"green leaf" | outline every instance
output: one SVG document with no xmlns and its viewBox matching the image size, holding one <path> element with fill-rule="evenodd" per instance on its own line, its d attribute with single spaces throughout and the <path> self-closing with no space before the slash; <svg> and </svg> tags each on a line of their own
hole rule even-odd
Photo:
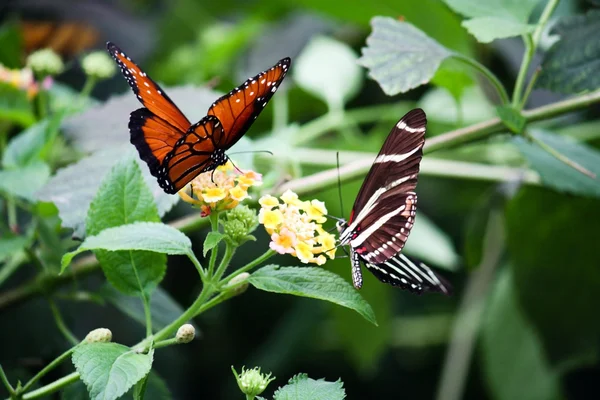
<svg viewBox="0 0 600 400">
<path fill-rule="evenodd" d="M 207 235 L 204 242 L 203 251 L 203 256 L 206 256 L 208 252 L 217 246 L 220 242 L 220 241 L 224 239 L 226 235 L 223 234 L 219 232 L 210 231 Z"/>
<path fill-rule="evenodd" d="M 521 399 L 525 400 L 548 399 L 561 399 L 559 379 L 558 372 L 551 369 L 546 359 L 543 348 L 533 328 L 522 313 L 516 297 L 511 269 L 504 269 L 497 282 L 491 296 L 482 325 L 482 342 L 483 362 L 486 380 L 494 395 L 494 399 L 503 400 Z"/>
<path fill-rule="evenodd" d="M 166 384 L 162 378 L 155 372 L 151 371 L 149 375 L 147 375 L 145 384 L 146 388 L 145 393 L 143 397 L 144 400 L 169 400 L 173 398 Z M 134 387 L 134 391 L 139 384 L 139 383 Z"/>
<path fill-rule="evenodd" d="M 420 212 L 411 231 L 410 238 L 406 243 L 405 250 L 407 253 L 415 256 L 423 261 L 451 270 L 456 270 L 459 262 L 459 257 L 454 248 L 451 238 L 422 212 Z"/>
<path fill-rule="evenodd" d="M 12 195 L 19 197 L 32 202 L 36 200 L 37 193 L 48 181 L 50 177 L 50 169 L 44 162 L 38 162 L 16 169 L 0 170 L 0 191 Z"/>
<path fill-rule="evenodd" d="M 533 32 L 535 29 L 535 25 L 530 25 L 523 22 L 507 19 L 500 17 L 482 17 L 480 18 L 474 18 L 463 22 L 463 26 L 481 43 L 489 43 L 497 39 L 517 36 Z"/>
<path fill-rule="evenodd" d="M 0 263 L 4 261 L 8 258 L 16 254 L 26 247 L 31 242 L 31 238 L 24 236 L 17 236 L 13 237 L 0 237 Z"/>
<path fill-rule="evenodd" d="M 349 46 L 341 42 L 325 37 L 315 37 L 310 41 L 296 60 L 293 71 L 295 82 L 303 89 L 317 97 L 323 99 L 328 105 L 330 110 L 341 110 L 347 102 L 357 94 L 362 85 L 362 70 L 356 63 L 358 57 Z"/>
<path fill-rule="evenodd" d="M 526 124 L 526 119 L 521 114 L 518 110 L 516 110 L 510 106 L 497 106 L 496 109 L 497 114 L 508 129 L 517 134 L 521 134 Z"/>
<path fill-rule="evenodd" d="M 486 195 L 483 201 L 473 207 L 466 221 L 464 245 L 464 250 L 466 267 L 473 270 L 480 266 L 483 256 L 484 248 L 489 224 L 494 223 L 502 226 L 504 203 L 504 196 L 495 190 L 491 193 Z"/>
<path fill-rule="evenodd" d="M 77 346 L 73 352 L 72 361 L 88 389 L 91 400 L 111 400 L 119 398 L 124 394 L 135 384 L 146 376 L 150 371 L 152 365 L 154 349 L 147 354 L 139 354 L 122 345 L 114 343 L 92 343 Z"/>
<path fill-rule="evenodd" d="M 174 300 L 165 290 L 158 286 L 153 292 L 150 298 L 150 306 L 153 330 L 157 331 L 165 327 L 181 315 L 184 311 L 183 307 Z M 116 290 L 113 286 L 106 284 L 99 291 L 100 296 L 119 310 L 144 326 L 146 323 L 144 310 L 142 300 L 138 297 L 127 296 Z M 199 328 L 196 327 L 196 337 L 199 337 Z"/>
<path fill-rule="evenodd" d="M 89 208 L 86 225 L 88 235 L 96 235 L 105 229 L 137 222 L 159 222 L 160 220 L 153 197 L 145 183 L 137 163 L 132 159 L 128 159 L 117 164 L 105 178 Z M 160 253 L 150 252 L 129 251 L 113 252 L 102 250 L 94 251 L 109 282 L 118 289 L 127 294 L 138 294 L 143 291 L 150 292 L 162 279 L 166 271 L 166 256 Z"/>
<path fill-rule="evenodd" d="M 85 222 L 89 206 L 105 176 L 118 161 L 135 157 L 138 164 L 144 164 L 141 169 L 145 180 L 149 187 L 157 204 L 159 215 L 163 216 L 179 200 L 179 196 L 168 195 L 159 187 L 156 180 L 151 174 L 143 161 L 137 159 L 134 147 L 129 144 L 125 146 L 116 147 L 98 152 L 60 170 L 53 176 L 45 187 L 39 192 L 38 199 L 56 204 L 63 227 L 74 228 L 76 236 L 83 238 L 85 234 Z"/>
<path fill-rule="evenodd" d="M 444 88 L 449 92 L 457 103 L 459 103 L 466 89 L 474 85 L 474 80 L 464 64 L 452 58 L 448 58 L 442 62 L 431 81 L 431 83 Z"/>
<path fill-rule="evenodd" d="M 600 88 L 600 76 L 598 72 L 600 65 L 600 44 L 597 39 L 600 35 L 600 9 L 591 10 L 585 15 L 565 16 L 551 29 L 551 33 L 559 35 L 561 39 L 554 43 L 545 55 L 541 67 L 541 72 L 535 86 L 563 93 L 578 93 L 586 91 L 592 91 Z"/>
<path fill-rule="evenodd" d="M 452 9 L 470 19 L 463 22 L 463 25 L 481 42 L 490 42 L 496 39 L 522 35 L 530 32 L 536 27 L 527 23 L 533 10 L 540 0 L 525 0 L 521 1 L 507 0 L 490 0 L 486 1 L 472 0 L 444 0 Z"/>
<path fill-rule="evenodd" d="M 596 174 L 596 179 L 586 175 L 553 156 L 537 145 L 528 141 L 521 137 L 514 137 L 513 142 L 525 157 L 532 168 L 540 174 L 541 179 L 544 184 L 556 190 L 586 196 L 600 197 L 600 152 L 582 143 L 578 143 L 564 136 L 554 134 L 540 130 L 530 130 L 530 134 L 547 145 L 581 166 Z"/>
<path fill-rule="evenodd" d="M 374 17 L 371 22 L 373 29 L 371 34 L 367 39 L 367 47 L 362 48 L 362 56 L 357 62 L 369 70 L 369 76 L 377 81 L 387 95 L 393 95 L 406 92 L 411 89 L 424 84 L 430 81 L 443 60 L 451 56 L 452 52 L 444 47 L 411 24 L 386 17 Z"/>
<path fill-rule="evenodd" d="M 22 126 L 28 126 L 35 123 L 35 116 L 32 105 L 25 90 L 17 88 L 5 82 L 0 82 L 0 120 L 10 121 L 18 124 Z"/>
<path fill-rule="evenodd" d="M 346 398 L 346 394 L 341 380 L 334 382 L 328 382 L 323 379 L 315 380 L 307 376 L 307 374 L 298 374 L 290 379 L 287 385 L 277 390 L 274 394 L 273 399 L 276 400 L 342 400 Z"/>
<path fill-rule="evenodd" d="M 268 265 L 253 273 L 248 280 L 253 286 L 261 290 L 277 293 L 287 294 L 324 300 L 349 308 L 357 312 L 367 320 L 377 326 L 374 313 L 371 307 L 349 283 L 339 276 L 331 272 L 315 267 L 281 267 L 274 265 Z"/>
<path fill-rule="evenodd" d="M 600 201 L 596 199 L 567 196 L 541 188 L 525 187 L 507 206 L 507 244 L 512 262 L 511 266 L 519 302 L 525 314 L 535 327 L 550 361 L 554 365 L 567 363 L 571 366 L 597 358 L 599 349 L 600 321 L 598 314 L 600 303 L 600 269 L 598 265 L 598 252 L 595 239 L 599 236 L 596 221 L 600 221 Z"/>
<path fill-rule="evenodd" d="M 178 230 L 163 223 L 139 222 L 113 228 L 105 229 L 97 235 L 88 237 L 82 243 L 77 250 L 67 253 L 63 256 L 61 272 L 67 267 L 76 255 L 88 250 L 92 250 L 101 249 L 113 251 L 128 250 L 141 250 L 173 255 L 184 255 L 193 256 L 191 248 L 191 242 L 187 236 Z"/>
<path fill-rule="evenodd" d="M 2 161 L 3 166 L 9 168 L 26 166 L 32 164 L 38 163 L 44 160 L 46 153 L 59 132 L 59 127 L 63 117 L 63 114 L 55 114 L 50 118 L 42 121 L 28 128 L 10 140 L 5 151 Z"/>
</svg>

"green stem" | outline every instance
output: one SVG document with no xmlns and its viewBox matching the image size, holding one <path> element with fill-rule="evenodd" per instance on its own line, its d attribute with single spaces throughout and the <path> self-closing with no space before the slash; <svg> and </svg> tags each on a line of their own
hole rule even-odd
<svg viewBox="0 0 600 400">
<path fill-rule="evenodd" d="M 527 35 L 523 35 L 523 39 L 525 46 L 525 52 L 520 68 L 515 85 L 514 89 L 513 94 L 512 104 L 513 108 L 517 109 L 521 103 L 521 96 L 523 89 L 523 87 L 531 61 L 535 53 L 536 47 L 530 34 L 525 34 Z"/>
<path fill-rule="evenodd" d="M 149 294 L 142 290 L 141 295 L 142 303 L 143 303 L 146 325 L 146 337 L 151 337 L 153 332 L 152 327 L 152 316 L 151 312 Z"/>
<path fill-rule="evenodd" d="M 31 400 L 47 396 L 80 379 L 79 373 L 74 372 L 53 382 L 47 385 L 28 393 L 23 395 L 22 400 Z"/>
<path fill-rule="evenodd" d="M 37 95 L 37 100 L 40 117 L 40 120 L 44 119 L 48 114 L 49 113 L 48 100 L 48 92 L 42 87 L 42 83 L 44 78 L 43 78 L 39 80 L 39 91 Z"/>
<path fill-rule="evenodd" d="M 518 107 L 522 110 L 525 106 L 526 103 L 528 99 L 541 72 L 541 68 L 538 67 L 534 72 L 525 90 L 524 94 Z"/>
<path fill-rule="evenodd" d="M 554 157 L 565 164 L 573 168 L 581 173 L 586 175 L 593 179 L 597 178 L 595 174 L 576 162 L 570 159 L 552 147 L 547 144 L 543 141 L 532 135 L 526 135 L 527 139 L 528 138 Z"/>
<path fill-rule="evenodd" d="M 214 281 L 219 283 L 219 281 L 229 265 L 235 251 L 235 247 L 228 242 L 226 242 L 226 247 L 225 252 L 217 270 L 214 276 Z"/>
<path fill-rule="evenodd" d="M 66 359 L 70 357 L 73 352 L 75 348 L 73 347 L 62 354 L 45 367 L 26 383 L 23 388 L 19 390 L 19 393 L 24 393 L 28 391 L 31 387 L 34 384 L 38 381 L 49 372 L 61 363 Z"/>
<path fill-rule="evenodd" d="M 209 251 L 211 252 L 208 269 L 208 273 L 207 274 L 209 279 L 212 279 L 215 265 L 218 253 L 218 245 L 213 248 Z M 219 229 L 218 224 L 219 214 L 215 212 L 210 214 L 209 216 L 211 227 L 212 232 L 217 232 L 218 234 Z"/>
<path fill-rule="evenodd" d="M 179 344 L 176 338 L 170 338 L 161 341 L 155 342 L 153 347 L 156 349 L 173 345 Z"/>
<path fill-rule="evenodd" d="M 332 130 L 341 129 L 345 127 L 363 123 L 386 121 L 396 121 L 413 107 L 415 103 L 407 102 L 401 103 L 371 106 L 347 111 L 342 114 L 328 113 L 309 122 L 301 126 L 300 130 L 296 133 L 292 139 L 292 145 L 297 146 L 306 143 L 314 142 L 314 139 Z"/>
<path fill-rule="evenodd" d="M 504 87 L 497 77 L 487 68 L 476 60 L 466 56 L 459 53 L 455 53 L 451 56 L 474 68 L 484 75 L 496 90 L 502 104 L 509 104 L 510 102 L 509 97 Z"/>
<path fill-rule="evenodd" d="M 0 379 L 6 388 L 12 398 L 15 397 L 16 392 L 10 383 L 1 365 L 0 366 Z"/>
<path fill-rule="evenodd" d="M 262 263 L 276 254 L 278 254 L 273 250 L 269 249 L 262 255 L 234 272 L 222 280 L 224 284 L 228 282 L 235 277 L 244 272 L 247 272 Z"/>
<path fill-rule="evenodd" d="M 89 75 L 88 75 L 85 82 L 83 87 L 80 93 L 80 98 L 82 102 L 84 98 L 89 97 L 94 87 L 97 82 L 96 78 Z"/>
<path fill-rule="evenodd" d="M 48 297 L 47 299 L 50 307 L 57 326 L 59 330 L 68 341 L 74 346 L 75 346 L 81 342 L 73 334 L 66 325 L 58 308 L 56 304 L 52 298 Z"/>
<path fill-rule="evenodd" d="M 549 0 L 544 9 L 541 15 L 533 34 L 528 34 L 523 37 L 525 45 L 525 53 L 518 75 L 515 86 L 512 104 L 514 108 L 522 108 L 522 104 L 524 104 L 526 100 L 525 94 L 523 95 L 523 99 L 521 99 L 523 87 L 531 62 L 539 44 L 543 31 L 548 21 L 558 4 L 559 0 Z"/>
<path fill-rule="evenodd" d="M 6 203 L 8 218 L 8 223 L 10 230 L 14 233 L 19 233 L 19 228 L 17 219 L 16 202 L 12 195 L 7 195 L 6 199 Z"/>
<path fill-rule="evenodd" d="M 191 306 L 181 315 L 175 320 L 155 334 L 153 337 L 146 339 L 146 343 L 150 338 L 155 342 L 158 342 L 170 336 L 179 329 L 179 327 L 191 320 L 196 314 L 201 307 L 210 297 L 214 292 L 214 288 L 211 283 L 206 283 L 200 294 Z"/>
</svg>

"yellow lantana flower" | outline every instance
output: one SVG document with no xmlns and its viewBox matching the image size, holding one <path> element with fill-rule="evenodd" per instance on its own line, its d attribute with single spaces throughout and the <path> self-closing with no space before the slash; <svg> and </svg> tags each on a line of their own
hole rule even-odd
<svg viewBox="0 0 600 400">
<path fill-rule="evenodd" d="M 304 263 L 312 263 L 320 265 L 326 263 L 326 257 L 321 253 L 325 253 L 331 258 L 335 258 L 335 237 L 324 230 L 321 225 L 328 219 L 324 216 L 327 212 L 323 202 L 317 200 L 307 201 L 300 201 L 296 193 L 288 190 L 278 198 L 270 195 L 263 196 L 258 200 L 261 207 L 259 214 L 259 220 L 271 237 L 270 248 L 281 254 L 291 254 Z"/>
<path fill-rule="evenodd" d="M 183 200 L 200 208 L 203 216 L 208 215 L 213 212 L 217 212 L 234 208 L 243 200 L 251 197 L 248 193 L 248 189 L 252 186 L 257 186 L 262 184 L 262 175 L 252 171 L 238 171 L 229 160 L 227 163 L 218 167 L 214 171 L 210 171 L 200 174 L 195 178 L 182 190 L 177 192 Z"/>
</svg>

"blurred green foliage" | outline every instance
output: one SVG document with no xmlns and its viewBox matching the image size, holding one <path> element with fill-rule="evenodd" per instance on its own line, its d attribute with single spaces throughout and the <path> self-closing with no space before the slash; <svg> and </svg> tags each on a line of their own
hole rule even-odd
<svg viewBox="0 0 600 400">
<path fill-rule="evenodd" d="M 114 7 L 98 4 L 106 13 L 151 27 L 152 37 L 139 34 L 136 23 L 109 31 L 91 16 L 90 24 L 98 27 L 101 39 L 128 43 L 140 64 L 159 83 L 190 119 L 196 122 L 219 95 L 285 56 L 293 57 L 291 72 L 248 134 L 230 151 L 269 150 L 275 155 L 233 155 L 240 168 L 255 168 L 264 174 L 263 193 L 294 184 L 302 199 L 323 199 L 331 216 L 347 217 L 369 164 L 355 162 L 375 155 L 395 122 L 409 109 L 422 106 L 428 114 L 427 154 L 421 166 L 418 221 L 406 251 L 441 269 L 454 286 L 454 296 L 415 296 L 383 284 L 366 272 L 363 290 L 350 289 L 349 259 L 332 260 L 322 267 L 307 268 L 290 256 L 276 256 L 244 282 L 251 287 L 244 293 L 222 291 L 224 302 L 195 318 L 196 340 L 186 345 L 157 348 L 143 341 L 145 328 L 159 335 L 195 301 L 201 285 L 194 266 L 210 264 L 211 251 L 227 249 L 226 235 L 209 234 L 209 221 L 193 209 L 162 192 L 128 142 L 127 115 L 140 105 L 130 93 L 120 76 L 96 85 L 93 97 L 81 92 L 79 58 L 66 60 L 67 70 L 45 89 L 42 76 L 26 81 L 25 37 L 18 22 L 35 16 L 55 20 L 68 10 L 20 7 L 0 23 L 0 158 L 0 331 L 7 333 L 0 345 L 0 362 L 9 382 L 26 382 L 58 356 L 68 360 L 27 388 L 34 391 L 64 376 L 75 383 L 65 387 L 61 398 L 116 397 L 124 393 L 135 398 L 241 398 L 229 366 L 259 366 L 278 377 L 263 394 L 266 398 L 293 398 L 293 391 L 323 394 L 324 398 L 397 398 L 454 400 L 459 398 L 526 399 L 593 398 L 600 375 L 599 346 L 600 273 L 597 246 L 599 222 L 598 79 L 597 2 L 563 0 L 560 13 L 552 14 L 558 2 L 453 0 L 282 2 L 270 0 L 205 2 L 186 0 L 171 2 L 129 0 Z M 268 247 L 268 237 L 261 226 L 254 233 L 257 239 L 231 253 L 230 273 L 258 259 Z M 99 326 L 111 328 L 115 342 L 70 349 L 69 335 L 81 338 Z M 95 260 L 82 255 L 61 275 L 81 241 L 101 261 L 104 276 Z M 342 166 L 341 207 L 335 170 L 338 150 Z M 538 87 L 574 95 L 559 100 Z M 144 354 L 126 346 L 147 344 Z M 122 369 L 123 375 L 104 373 L 110 368 Z M 540 62 L 532 53 L 548 49 Z M 532 103 L 550 106 L 527 110 Z M 248 204 L 255 208 L 259 192 Z"/>
</svg>

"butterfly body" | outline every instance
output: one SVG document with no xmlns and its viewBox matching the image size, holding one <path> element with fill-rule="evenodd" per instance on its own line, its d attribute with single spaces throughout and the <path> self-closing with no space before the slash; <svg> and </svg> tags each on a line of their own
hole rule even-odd
<svg viewBox="0 0 600 400">
<path fill-rule="evenodd" d="M 449 286 L 428 267 L 422 263 L 405 256 L 401 252 L 414 224 L 416 212 L 417 196 L 415 192 L 426 128 L 426 114 L 420 109 L 415 109 L 406 114 L 393 128 L 381 149 L 358 194 L 348 221 L 340 220 L 337 225 L 340 245 L 349 245 L 353 284 L 358 289 L 363 285 L 361 267 L 363 263 L 380 281 L 418 293 L 425 291 L 449 292 Z"/>
<path fill-rule="evenodd" d="M 107 49 L 120 68 L 122 73 L 135 95 L 144 107 L 132 112 L 129 120 L 130 141 L 137 149 L 141 159 L 147 163 L 151 173 L 156 177 L 160 186 L 166 193 L 175 194 L 200 173 L 213 170 L 227 162 L 228 158 L 225 152 L 235 144 L 246 133 L 282 82 L 292 61 L 288 58 L 282 59 L 274 66 L 249 79 L 241 85 L 215 101 L 201 120 L 193 124 L 187 119 L 165 92 L 122 51 L 115 44 L 108 42 Z"/>
</svg>

